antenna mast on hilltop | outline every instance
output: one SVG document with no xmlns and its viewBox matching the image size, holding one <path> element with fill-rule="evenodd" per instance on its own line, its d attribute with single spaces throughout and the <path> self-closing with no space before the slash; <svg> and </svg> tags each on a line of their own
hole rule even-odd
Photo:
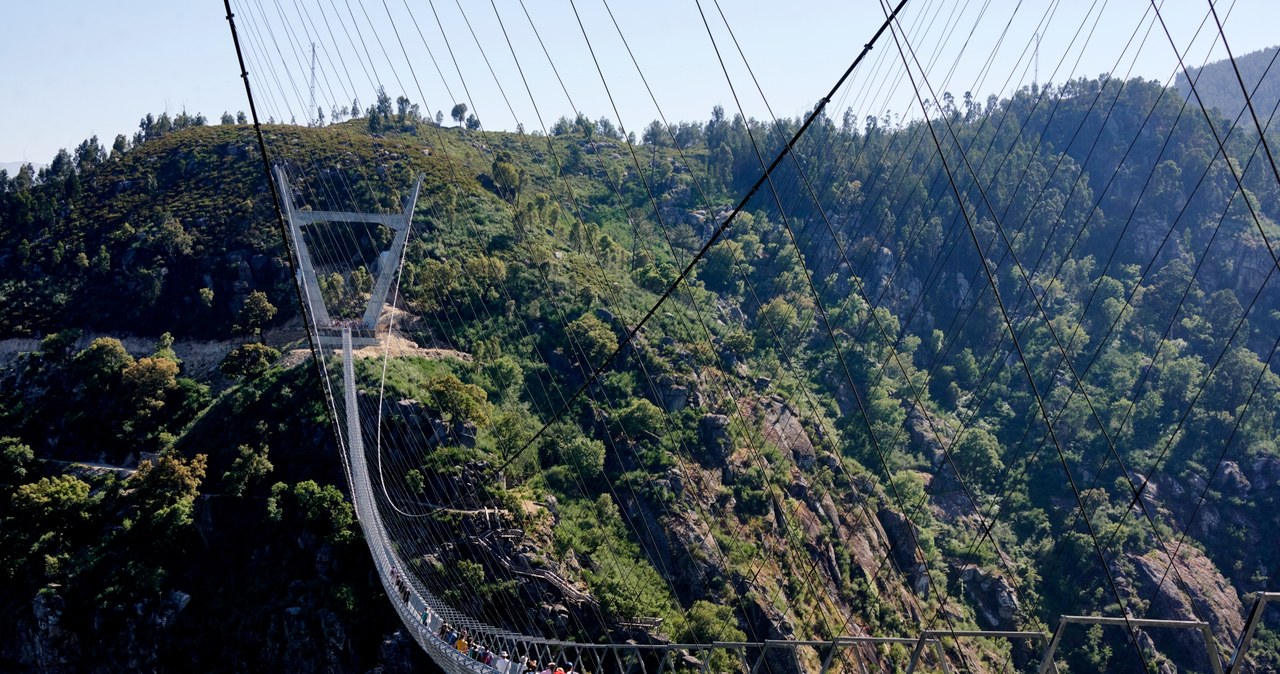
<svg viewBox="0 0 1280 674">
<path fill-rule="evenodd" d="M 1038 62 L 1041 34 L 1036 31 L 1035 36 L 1034 64 L 1033 85 L 1038 86 Z M 314 71 L 313 73 L 313 88 L 314 86 Z M 314 44 L 313 46 L 313 60 L 314 58 Z M 314 69 L 314 62 L 313 64 L 313 71 Z"/>
<path fill-rule="evenodd" d="M 315 75 L 316 59 L 316 44 L 312 41 L 311 48 L 310 92 L 310 101 L 307 115 L 308 125 L 311 125 L 313 119 L 318 124 L 318 119 L 314 116 L 317 110 L 315 100 L 315 93 L 316 79 Z"/>
</svg>

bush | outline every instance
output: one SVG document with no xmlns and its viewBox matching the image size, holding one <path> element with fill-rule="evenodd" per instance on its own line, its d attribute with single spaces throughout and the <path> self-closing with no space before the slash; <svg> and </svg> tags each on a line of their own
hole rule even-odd
<svg viewBox="0 0 1280 674">
<path fill-rule="evenodd" d="M 258 343 L 249 343 L 233 349 L 219 366 L 220 372 L 234 379 L 249 378 L 258 376 L 280 357 L 280 352 L 274 348 Z"/>
</svg>

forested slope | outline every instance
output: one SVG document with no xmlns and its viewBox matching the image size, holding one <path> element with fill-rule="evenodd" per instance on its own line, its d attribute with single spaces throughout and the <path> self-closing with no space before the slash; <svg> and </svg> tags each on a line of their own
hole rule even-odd
<svg viewBox="0 0 1280 674">
<path fill-rule="evenodd" d="M 1063 613 L 1117 613 L 1117 593 L 1138 616 L 1208 619 L 1222 643 L 1234 643 L 1249 593 L 1276 589 L 1277 556 L 1266 534 L 1280 524 L 1280 454 L 1275 445 L 1280 381 L 1267 363 L 1280 327 L 1280 303 L 1269 289 L 1280 192 L 1248 126 L 1206 120 L 1176 92 L 1142 81 L 1081 80 L 1000 100 L 947 100 L 936 109 L 948 163 L 944 168 L 927 127 L 872 118 L 819 119 L 775 176 L 602 378 L 532 445 L 527 443 L 663 293 L 800 122 L 763 123 L 715 111 L 708 122 L 650 126 L 632 146 L 608 120 L 562 119 L 549 136 L 440 128 L 383 98 L 361 118 L 322 128 L 264 127 L 269 148 L 299 181 L 300 207 L 397 211 L 414 175 L 427 175 L 400 285 L 398 333 L 416 343 L 468 357 L 400 357 L 387 368 L 387 396 L 405 402 L 389 424 L 452 424 L 455 436 L 387 478 L 394 490 L 503 508 L 514 542 L 482 543 L 484 522 L 443 512 L 434 524 L 457 541 L 415 541 L 424 576 L 443 595 L 478 613 L 531 613 L 564 636 L 598 638 L 580 617 L 665 618 L 657 639 L 828 638 L 841 632 L 904 635 L 920 626 L 1046 629 Z M 38 351 L 7 359 L 0 408 L 5 436 L 5 597 L 18 638 L 0 652 L 21 667 L 50 656 L 87 670 L 88 627 L 67 618 L 52 632 L 44 615 L 114 616 L 127 644 L 168 643 L 139 657 L 170 668 L 210 668 L 204 637 L 228 628 L 267 637 L 243 641 L 233 669 L 294 664 L 299 633 L 337 669 L 371 667 L 378 629 L 389 629 L 346 507 L 333 487 L 340 474 L 314 372 L 280 353 L 305 348 L 288 265 L 250 126 L 170 124 L 106 151 L 94 142 L 5 181 L 0 196 L 0 324 L 10 337 L 43 337 Z M 1072 671 L 1132 671 L 1140 666 L 1122 631 L 1080 630 L 1063 643 Z M 1030 662 L 1030 652 L 984 642 L 950 647 L 977 671 Z M 1209 669 L 1189 640 L 1150 632 L 1153 648 L 1191 672 Z M 194 374 L 178 357 L 197 340 L 213 340 L 227 357 L 220 372 Z M 64 468 L 61 459 L 135 463 L 141 451 L 155 455 L 132 476 Z M 330 300 L 368 293 L 363 272 L 326 278 Z M 79 331 L 148 337 L 156 347 L 133 355 L 112 339 L 78 340 Z M 1264 628 L 1255 656 L 1260 672 L 1276 665 L 1275 633 Z M 323 190 L 322 170 L 340 173 L 355 188 L 344 199 Z M 262 610 L 226 608 L 245 581 Z M 147 634 L 121 607 L 152 605 Z M 901 666 L 908 653 L 899 648 L 864 655 Z M 1224 136 L 1230 163 L 1220 160 L 1214 131 Z M 457 568 L 475 591 L 457 594 Z M 511 580 L 517 566 L 540 580 Z M 1182 561 L 1167 579 L 1170 552 Z"/>
</svg>

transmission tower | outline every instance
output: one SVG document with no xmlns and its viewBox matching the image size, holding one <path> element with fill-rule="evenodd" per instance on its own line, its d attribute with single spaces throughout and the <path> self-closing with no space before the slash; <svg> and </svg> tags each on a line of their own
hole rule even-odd
<svg viewBox="0 0 1280 674">
<path fill-rule="evenodd" d="M 307 115 L 309 127 L 313 121 L 318 124 L 319 120 L 316 114 L 317 110 L 315 100 L 316 74 L 316 44 L 312 41 L 311 46 L 310 88 L 310 92 L 309 106 Z"/>
<path fill-rule="evenodd" d="M 1033 80 L 1033 87 L 1038 88 L 1038 64 L 1041 35 L 1038 31 L 1035 34 L 1034 67 Z M 313 88 L 314 86 L 314 44 L 313 46 Z"/>
</svg>

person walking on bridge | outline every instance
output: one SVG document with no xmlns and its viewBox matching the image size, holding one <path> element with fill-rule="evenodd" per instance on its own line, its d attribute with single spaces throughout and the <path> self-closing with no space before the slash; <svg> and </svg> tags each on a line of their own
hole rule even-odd
<svg viewBox="0 0 1280 674">
<path fill-rule="evenodd" d="M 512 663 L 506 651 L 501 651 L 489 664 L 500 674 L 509 674 L 509 670 Z"/>
</svg>

